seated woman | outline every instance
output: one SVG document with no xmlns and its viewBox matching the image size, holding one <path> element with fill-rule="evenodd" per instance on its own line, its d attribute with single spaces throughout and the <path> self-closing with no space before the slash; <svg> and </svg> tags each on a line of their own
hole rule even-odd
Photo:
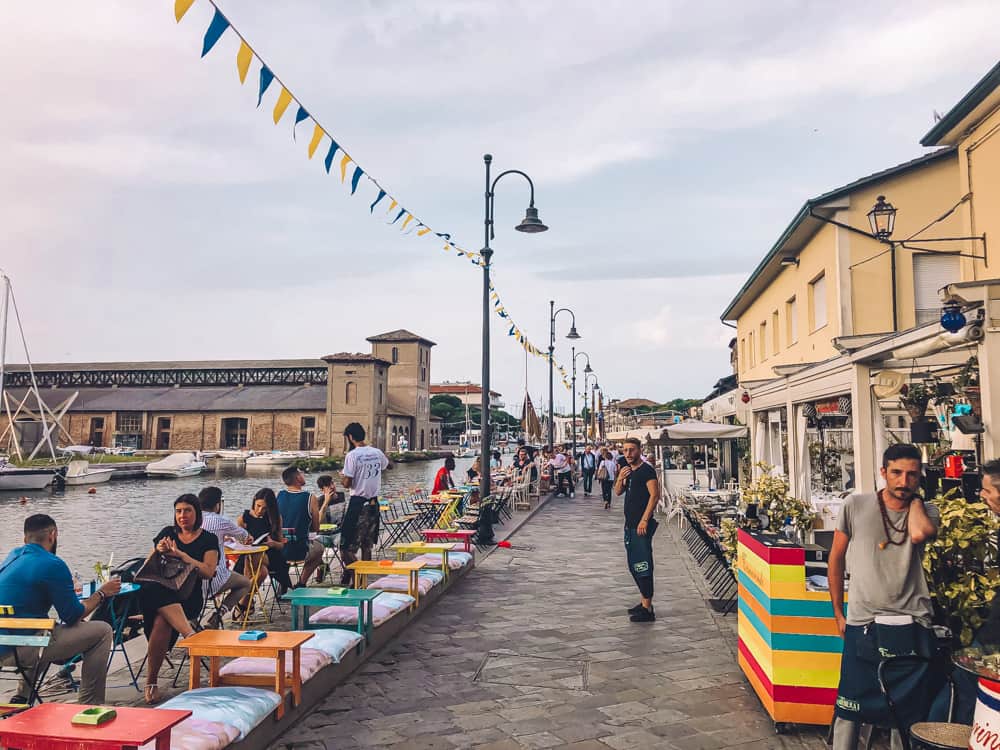
<svg viewBox="0 0 1000 750">
<path fill-rule="evenodd" d="M 478 456 L 468 470 L 467 473 L 468 482 L 471 484 L 479 481 L 480 475 L 480 459 Z"/>
<path fill-rule="evenodd" d="M 148 643 L 147 678 L 145 688 L 146 704 L 156 704 L 161 698 L 158 685 L 158 674 L 166 654 L 179 637 L 192 636 L 196 629 L 191 623 L 201 612 L 203 601 L 202 580 L 211 580 L 215 574 L 219 556 L 219 542 L 216 535 L 201 528 L 202 514 L 198 497 L 192 494 L 184 494 L 174 501 L 174 525 L 163 528 L 154 539 L 154 548 L 149 557 L 159 554 L 175 558 L 194 566 L 197 579 L 190 594 L 184 598 L 180 592 L 157 583 L 142 581 L 139 593 L 144 630 Z"/>
<path fill-rule="evenodd" d="M 453 456 L 449 456 L 445 458 L 444 464 L 438 471 L 435 477 L 432 494 L 436 494 L 454 487 L 454 482 L 451 473 L 456 467 L 456 463 Z"/>
<path fill-rule="evenodd" d="M 267 559 L 261 566 L 261 571 L 258 576 L 258 584 L 270 574 L 279 585 L 279 597 L 292 587 L 288 565 L 282 553 L 286 541 L 282 531 L 282 520 L 277 504 L 275 493 L 270 488 L 263 488 L 255 494 L 251 509 L 244 511 L 237 524 L 246 529 L 254 540 L 262 539 L 258 543 L 268 546 Z M 242 558 L 238 565 L 243 566 Z"/>
</svg>

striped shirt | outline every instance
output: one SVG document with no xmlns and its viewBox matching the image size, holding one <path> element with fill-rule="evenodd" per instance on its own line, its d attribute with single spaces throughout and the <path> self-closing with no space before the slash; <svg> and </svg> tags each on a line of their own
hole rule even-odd
<svg viewBox="0 0 1000 750">
<path fill-rule="evenodd" d="M 221 589 L 229 579 L 231 575 L 225 555 L 224 544 L 226 537 L 231 537 L 245 543 L 251 540 L 249 533 L 227 517 L 213 512 L 203 512 L 202 528 L 216 535 L 219 541 L 219 559 L 216 572 L 208 585 L 208 595 L 213 595 Z"/>
</svg>

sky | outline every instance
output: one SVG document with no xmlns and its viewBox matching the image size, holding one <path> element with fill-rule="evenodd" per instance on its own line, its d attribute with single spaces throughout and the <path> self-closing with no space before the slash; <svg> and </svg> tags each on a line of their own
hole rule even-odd
<svg viewBox="0 0 1000 750">
<path fill-rule="evenodd" d="M 718 317 L 806 198 L 922 154 L 919 139 L 997 60 L 1000 5 L 990 0 L 824 3 L 788 0 L 754 3 L 672 0 L 419 0 L 321 1 L 219 0 L 219 6 L 288 88 L 363 168 L 428 225 L 473 251 L 483 246 L 483 153 L 493 153 L 494 172 L 518 168 L 532 177 L 545 234 L 514 232 L 528 201 L 528 185 L 515 175 L 497 185 L 494 281 L 506 309 L 536 347 L 548 347 L 549 299 L 573 311 L 581 340 L 567 341 L 569 315 L 557 317 L 556 360 L 570 369 L 572 343 L 578 348 L 578 393 L 587 356 L 606 398 L 703 397 L 729 370 L 727 343 L 732 333 Z M 369 351 L 365 337 L 403 327 L 434 341 L 432 379 L 480 381 L 482 270 L 429 240 L 387 225 L 383 205 L 368 212 L 376 189 L 363 180 L 356 195 L 322 167 L 322 154 L 307 160 L 308 123 L 292 138 L 293 105 L 277 127 L 271 117 L 278 84 L 257 104 L 258 61 L 241 87 L 236 70 L 237 37 L 229 29 L 205 59 L 198 57 L 213 11 L 208 0 L 198 0 L 178 25 L 170 0 L 6 3 L 0 38 L 6 105 L 0 118 L 0 267 L 10 276 L 33 362 L 70 362 L 312 357 L 343 351 Z M 547 400 L 546 362 L 525 355 L 496 316 L 492 317 L 492 385 L 517 414 L 526 388 L 537 405 Z M 568 411 L 571 397 L 556 379 L 555 405 Z M 7 360 L 25 361 L 15 338 Z"/>
</svg>

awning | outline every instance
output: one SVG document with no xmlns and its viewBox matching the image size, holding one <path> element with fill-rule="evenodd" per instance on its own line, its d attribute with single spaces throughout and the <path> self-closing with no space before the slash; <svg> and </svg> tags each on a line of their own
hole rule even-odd
<svg viewBox="0 0 1000 750">
<path fill-rule="evenodd" d="M 651 439 L 662 441 L 677 441 L 696 442 L 716 440 L 729 440 L 747 437 L 748 429 L 744 426 L 702 422 L 698 421 L 685 421 L 680 423 L 665 427 L 656 434 L 651 435 Z"/>
</svg>

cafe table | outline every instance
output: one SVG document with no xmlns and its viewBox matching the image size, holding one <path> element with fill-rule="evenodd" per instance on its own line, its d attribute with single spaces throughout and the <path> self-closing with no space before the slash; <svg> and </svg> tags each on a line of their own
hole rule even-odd
<svg viewBox="0 0 1000 750">
<path fill-rule="evenodd" d="M 366 643 L 370 641 L 370 636 L 373 629 L 373 601 L 384 592 L 380 590 L 350 589 L 299 588 L 289 591 L 282 598 L 291 603 L 292 630 L 309 627 L 309 609 L 316 607 L 339 606 L 357 606 L 358 614 L 356 632 L 365 638 Z"/>
<path fill-rule="evenodd" d="M 397 574 L 406 574 L 408 578 L 408 594 L 414 598 L 414 608 L 419 602 L 418 572 L 426 566 L 426 562 L 418 561 L 398 561 L 380 560 L 378 561 L 357 561 L 349 565 L 348 569 L 353 571 L 356 577 L 355 583 L 358 589 L 366 589 L 367 576 L 374 575 L 381 576 Z M 360 582 L 356 579 L 360 577 Z"/>
<path fill-rule="evenodd" d="M 302 684 L 300 670 L 301 646 L 316 635 L 308 631 L 289 632 L 269 631 L 266 637 L 260 640 L 240 640 L 241 631 L 203 630 L 178 642 L 177 646 L 188 649 L 189 659 L 189 690 L 200 688 L 200 677 L 201 657 L 209 658 L 209 687 L 228 685 L 259 687 L 273 687 L 282 699 L 275 714 L 279 719 L 284 715 L 285 705 L 284 697 L 291 693 L 293 706 L 300 705 Z M 276 660 L 275 675 L 219 675 L 220 657 L 253 657 L 272 658 Z M 290 651 L 292 658 L 290 674 L 285 671 L 285 655 Z"/>
<path fill-rule="evenodd" d="M 397 560 L 403 560 L 403 554 L 440 554 L 442 558 L 441 569 L 445 579 L 449 576 L 450 569 L 448 563 L 448 556 L 451 551 L 452 544 L 442 543 L 414 542 L 401 543 L 393 544 L 392 549 L 397 553 Z"/>
<path fill-rule="evenodd" d="M 226 542 L 225 548 L 226 557 L 234 562 L 241 558 L 245 559 L 244 575 L 251 580 L 251 587 L 248 597 L 248 602 L 257 601 L 260 621 L 269 621 L 264 594 L 259 585 L 259 572 L 266 557 L 267 545 L 251 546 Z M 250 619 L 252 607 L 247 606 L 244 611 L 241 626 L 245 629 Z"/>
<path fill-rule="evenodd" d="M 181 710 L 116 707 L 116 717 L 106 723 L 94 726 L 71 724 L 72 717 L 91 706 L 76 704 L 42 703 L 13 717 L 0 721 L 0 746 L 9 750 L 81 750 L 88 748 L 95 750 L 121 750 L 137 748 L 155 740 L 155 750 L 169 750 L 171 729 L 191 715 L 191 711 Z"/>
<path fill-rule="evenodd" d="M 419 532 L 428 542 L 432 542 L 436 540 L 456 540 L 464 543 L 464 551 L 471 554 L 471 539 L 477 532 L 473 530 L 463 529 L 424 529 Z"/>
<path fill-rule="evenodd" d="M 996 746 L 996 738 L 1000 736 L 1000 651 L 996 646 L 984 647 L 970 647 L 956 651 L 952 657 L 953 663 L 959 668 L 971 674 L 978 680 L 977 695 L 973 721 L 974 730 L 967 746 L 972 750 L 993 750 Z"/>
</svg>

